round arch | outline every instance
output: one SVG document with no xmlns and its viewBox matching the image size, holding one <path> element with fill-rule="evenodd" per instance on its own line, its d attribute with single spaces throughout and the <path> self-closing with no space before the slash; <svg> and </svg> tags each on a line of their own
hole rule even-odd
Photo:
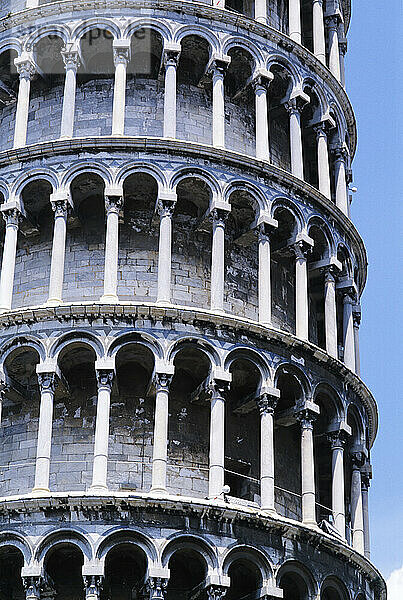
<svg viewBox="0 0 403 600">
<path fill-rule="evenodd" d="M 268 202 L 264 192 L 255 185 L 247 181 L 243 181 L 233 180 L 226 185 L 224 189 L 223 195 L 224 199 L 227 203 L 230 203 L 230 198 L 232 194 L 236 191 L 242 191 L 250 195 L 255 202 L 260 211 L 264 211 L 268 210 Z"/>
<path fill-rule="evenodd" d="M 46 350 L 44 346 L 41 341 L 37 339 L 32 336 L 27 336 L 18 336 L 10 341 L 9 339 L 5 341 L 0 348 L 0 364 L 3 365 L 7 358 L 15 351 L 23 348 L 27 348 L 36 351 L 41 361 L 44 361 L 46 358 Z"/>
<path fill-rule="evenodd" d="M 200 338 L 189 336 L 185 336 L 173 342 L 166 350 L 166 357 L 168 362 L 173 364 L 176 355 L 182 350 L 191 347 L 204 353 L 209 360 L 212 366 L 221 366 L 221 360 L 219 354 L 212 344 L 202 338 Z"/>
<path fill-rule="evenodd" d="M 139 548 L 144 552 L 151 564 L 155 564 L 157 561 L 157 550 L 151 538 L 136 530 L 132 529 L 122 529 L 120 526 L 106 531 L 98 543 L 95 550 L 95 557 L 99 560 L 104 561 L 109 551 L 116 546 L 123 544 L 130 544 Z"/>
<path fill-rule="evenodd" d="M 220 43 L 216 35 L 211 30 L 206 27 L 200 26 L 195 27 L 194 25 L 183 25 L 174 33 L 173 41 L 177 43 L 181 43 L 183 39 L 189 36 L 195 36 L 204 39 L 208 43 L 209 47 L 209 54 L 211 58 L 212 54 L 220 51 Z"/>
<path fill-rule="evenodd" d="M 214 198 L 221 194 L 221 188 L 220 184 L 209 172 L 202 169 L 196 168 L 182 167 L 174 173 L 170 179 L 169 184 L 172 190 L 176 192 L 176 188 L 180 182 L 186 179 L 198 179 L 202 181 L 209 187 L 211 194 L 211 200 L 216 199 Z"/>
<path fill-rule="evenodd" d="M 39 543 L 35 549 L 34 556 L 35 561 L 42 565 L 44 564 L 48 552 L 64 544 L 70 544 L 75 546 L 80 549 L 84 557 L 84 562 L 91 562 L 93 558 L 94 554 L 92 545 L 84 531 L 68 529 L 50 531 Z"/>
<path fill-rule="evenodd" d="M 222 564 L 222 568 L 224 575 L 228 575 L 228 571 L 232 563 L 239 559 L 244 559 L 249 560 L 259 568 L 263 580 L 264 579 L 271 579 L 273 576 L 273 570 L 269 560 L 265 553 L 261 550 L 252 546 L 246 545 L 236 545 L 232 547 L 230 546 L 223 558 Z"/>
<path fill-rule="evenodd" d="M 19 197 L 23 191 L 26 186 L 31 183 L 38 180 L 44 180 L 48 182 L 52 187 L 53 192 L 57 189 L 59 184 L 57 174 L 53 170 L 49 169 L 44 170 L 42 169 L 33 169 L 28 172 L 21 174 L 15 181 L 12 187 L 12 195 Z"/>
<path fill-rule="evenodd" d="M 113 179 L 111 173 L 105 166 L 100 163 L 87 161 L 81 161 L 74 164 L 63 174 L 61 181 L 61 188 L 68 188 L 76 177 L 83 174 L 87 173 L 91 173 L 99 176 L 103 181 L 105 185 L 110 185 L 113 183 Z"/>
<path fill-rule="evenodd" d="M 116 185 L 123 186 L 127 178 L 135 174 L 146 174 L 152 177 L 156 181 L 158 188 L 158 192 L 160 192 L 168 187 L 168 183 L 164 172 L 158 167 L 150 163 L 140 162 L 131 162 L 120 168 L 116 175 L 115 180 Z"/>
<path fill-rule="evenodd" d="M 286 57 L 279 55 L 275 54 L 271 54 L 268 58 L 266 63 L 266 67 L 269 72 L 273 66 L 278 66 L 286 70 L 289 75 L 292 85 L 292 89 L 288 91 L 292 92 L 292 91 L 302 86 L 302 80 L 294 66 Z"/>
<path fill-rule="evenodd" d="M 170 536 L 165 544 L 162 548 L 161 555 L 161 563 L 165 568 L 168 564 L 170 559 L 176 550 L 183 549 L 190 549 L 200 554 L 206 562 L 208 570 L 210 571 L 218 567 L 218 558 L 215 549 L 208 541 L 203 538 L 190 534 L 177 533 Z"/>
<path fill-rule="evenodd" d="M 337 598 L 332 597 L 328 600 L 351 600 L 350 595 L 344 583 L 337 577 L 332 574 L 324 579 L 320 587 L 320 596 L 321 600 L 325 599 L 324 598 L 324 594 L 328 589 L 333 590 L 337 593 Z"/>
<path fill-rule="evenodd" d="M 118 39 L 122 37 L 122 33 L 120 27 L 112 19 L 108 19 L 99 17 L 92 17 L 94 18 L 87 19 L 83 22 L 80 22 L 73 30 L 71 34 L 71 39 L 74 41 L 80 41 L 83 36 L 90 31 L 96 29 L 105 30 L 111 33 L 114 39 Z"/>
<path fill-rule="evenodd" d="M 231 50 L 236 49 L 241 49 L 249 54 L 253 61 L 252 71 L 253 73 L 256 69 L 264 67 L 264 58 L 263 54 L 259 48 L 249 40 L 242 37 L 238 36 L 228 38 L 223 45 L 222 52 L 227 55 Z"/>
<path fill-rule="evenodd" d="M 308 592 L 308 596 L 312 598 L 316 597 L 318 594 L 318 586 L 311 572 L 307 566 L 300 562 L 295 560 L 289 560 L 282 564 L 277 573 L 276 579 L 276 583 L 277 587 L 281 587 L 281 580 L 284 575 L 292 575 L 294 574 L 300 577 L 306 586 Z"/>
<path fill-rule="evenodd" d="M 104 348 L 102 342 L 94 335 L 88 332 L 80 330 L 76 330 L 76 331 L 64 334 L 57 339 L 52 345 L 49 350 L 49 357 L 59 359 L 61 351 L 68 347 L 69 345 L 79 343 L 86 346 L 94 351 L 97 359 L 104 357 Z"/>
<path fill-rule="evenodd" d="M 69 29 L 61 24 L 50 24 L 42 26 L 38 29 L 35 29 L 33 33 L 26 39 L 24 50 L 30 52 L 40 40 L 48 36 L 58 37 L 62 40 L 64 44 L 68 43 L 70 38 L 70 34 Z"/>
<path fill-rule="evenodd" d="M 282 196 L 273 199 L 270 208 L 270 216 L 274 219 L 274 213 L 278 208 L 282 208 L 289 211 L 295 219 L 297 226 L 297 233 L 299 233 L 305 229 L 305 221 L 304 217 L 302 213 L 296 204 L 289 199 Z"/>
<path fill-rule="evenodd" d="M 307 224 L 307 231 L 309 236 L 309 231 L 311 227 L 315 226 L 319 228 L 324 235 L 327 241 L 329 250 L 329 256 L 334 256 L 336 252 L 336 247 L 334 238 L 329 226 L 320 216 L 316 215 L 310 217 Z"/>
<path fill-rule="evenodd" d="M 250 362 L 258 369 L 261 375 L 261 383 L 271 377 L 270 367 L 263 357 L 256 351 L 252 349 L 245 346 L 246 347 L 236 347 L 230 350 L 225 358 L 224 365 L 224 370 L 229 370 L 233 362 L 240 358 L 241 358 Z"/>
<path fill-rule="evenodd" d="M 19 550 L 22 554 L 24 558 L 24 563 L 27 567 L 31 562 L 33 554 L 33 549 L 31 545 L 27 539 L 17 532 L 11 531 L 4 531 L 0 533 L 0 548 L 3 547 L 11 546 Z"/>
<path fill-rule="evenodd" d="M 126 346 L 132 344 L 139 344 L 149 349 L 153 354 L 155 359 L 162 359 L 164 354 L 163 349 L 157 339 L 152 335 L 142 332 L 141 333 L 135 332 L 130 332 L 132 333 L 119 334 L 111 341 L 107 349 L 106 354 L 108 356 L 116 356 L 117 353 Z"/>
<path fill-rule="evenodd" d="M 124 30 L 122 36 L 124 38 L 130 38 L 138 31 L 144 29 L 150 29 L 161 35 L 164 43 L 171 41 L 173 36 L 172 28 L 168 25 L 159 20 L 150 18 L 145 18 L 141 19 L 137 19 L 128 24 Z"/>
<path fill-rule="evenodd" d="M 274 381 L 275 387 L 278 387 L 278 382 L 279 376 L 287 370 L 287 375 L 288 374 L 295 378 L 300 386 L 304 396 L 305 396 L 305 399 L 311 397 L 311 392 L 312 388 L 307 376 L 303 371 L 294 365 L 287 362 L 283 362 L 276 366 L 274 377 Z"/>
</svg>

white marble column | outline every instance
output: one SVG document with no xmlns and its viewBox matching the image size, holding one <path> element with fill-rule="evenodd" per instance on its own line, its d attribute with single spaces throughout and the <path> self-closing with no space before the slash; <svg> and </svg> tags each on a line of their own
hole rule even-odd
<svg viewBox="0 0 403 600">
<path fill-rule="evenodd" d="M 361 320 L 361 311 L 359 305 L 356 305 L 353 309 L 353 317 L 354 339 L 355 365 L 355 372 L 359 377 L 361 376 L 360 357 L 359 335 L 359 331 Z"/>
<path fill-rule="evenodd" d="M 315 480 L 314 457 L 313 432 L 313 422 L 316 416 L 306 409 L 297 415 L 301 426 L 301 479 L 302 501 L 302 520 L 304 524 L 312 525 L 316 525 L 316 499 Z"/>
<path fill-rule="evenodd" d="M 338 17 L 334 15 L 327 18 L 326 22 L 328 34 L 329 63 L 329 69 L 337 80 L 341 82 L 340 61 L 339 41 L 338 36 Z"/>
<path fill-rule="evenodd" d="M 20 211 L 16 208 L 1 211 L 6 224 L 2 263 L 0 281 L 0 312 L 11 310 L 13 293 L 15 266 L 19 224 L 21 217 Z"/>
<path fill-rule="evenodd" d="M 171 285 L 172 253 L 172 217 L 175 205 L 175 202 L 171 201 L 159 200 L 158 205 L 158 210 L 160 219 L 159 240 L 158 269 L 157 296 L 157 303 L 170 303 L 171 299 Z"/>
<path fill-rule="evenodd" d="M 30 100 L 30 90 L 31 80 L 36 70 L 31 58 L 27 56 L 20 56 L 22 57 L 16 58 L 14 62 L 19 75 L 19 86 L 15 121 L 14 140 L 13 147 L 16 148 L 22 147 L 26 145 L 29 106 Z"/>
<path fill-rule="evenodd" d="M 177 92 L 177 69 L 180 53 L 180 49 L 165 49 L 164 54 L 165 76 L 164 109 L 164 113 L 163 136 L 169 138 L 176 138 L 176 114 Z"/>
<path fill-rule="evenodd" d="M 368 464 L 364 466 L 361 475 L 362 493 L 363 515 L 364 543 L 364 554 L 369 561 L 370 559 L 370 537 L 369 514 L 369 500 L 368 495 L 370 483 L 371 473 L 371 468 Z"/>
<path fill-rule="evenodd" d="M 334 358 L 338 359 L 337 330 L 336 297 L 336 289 L 335 276 L 332 267 L 326 267 L 324 275 L 324 289 L 325 315 L 325 332 L 326 350 L 328 354 Z"/>
<path fill-rule="evenodd" d="M 209 465 L 209 490 L 208 495 L 210 499 L 223 499 L 222 493 L 224 484 L 224 469 L 225 447 L 225 396 L 229 388 L 229 382 L 215 379 L 210 385 L 211 402 L 210 425 Z"/>
<path fill-rule="evenodd" d="M 96 423 L 95 430 L 94 457 L 91 491 L 96 492 L 103 492 L 107 490 L 107 474 L 110 418 L 110 399 L 114 376 L 114 369 L 98 368 L 96 370 L 98 396 L 97 401 Z"/>
<path fill-rule="evenodd" d="M 271 287 L 271 253 L 269 232 L 265 226 L 261 225 L 258 230 L 258 294 L 259 316 L 259 323 L 264 325 L 271 326 L 272 318 L 272 308 L 271 304 L 272 300 Z"/>
<path fill-rule="evenodd" d="M 301 27 L 301 11 L 300 0 L 289 0 L 288 8 L 289 32 L 289 37 L 297 43 L 301 44 L 302 40 Z"/>
<path fill-rule="evenodd" d="M 344 351 L 344 362 L 347 368 L 348 368 L 355 373 L 355 358 L 354 339 L 353 316 L 353 310 L 354 300 L 350 294 L 346 293 L 343 298 L 343 329 Z"/>
<path fill-rule="evenodd" d="M 62 113 L 60 137 L 64 139 L 68 139 L 73 137 L 76 94 L 76 83 L 77 71 L 80 65 L 79 58 L 79 53 L 77 49 L 64 49 L 62 52 L 62 57 L 64 62 L 66 75 L 65 78 Z"/>
<path fill-rule="evenodd" d="M 114 89 L 113 100 L 112 127 L 112 135 L 123 136 L 124 134 L 126 96 L 126 81 L 127 67 L 130 57 L 130 40 L 114 40 L 113 45 L 113 53 L 115 69 Z"/>
<path fill-rule="evenodd" d="M 101 592 L 103 585 L 103 581 L 104 577 L 101 575 L 84 575 L 83 579 L 85 594 L 85 600 L 99 600 Z"/>
<path fill-rule="evenodd" d="M 40 408 L 38 430 L 34 489 L 31 491 L 36 494 L 49 493 L 50 462 L 53 419 L 53 405 L 56 377 L 56 372 L 39 372 L 37 368 L 38 374 L 38 381 L 40 392 Z"/>
<path fill-rule="evenodd" d="M 308 285 L 307 262 L 307 249 L 304 244 L 300 242 L 293 245 L 293 249 L 295 254 L 295 296 L 296 318 L 296 336 L 303 340 L 308 340 L 309 313 L 308 310 Z"/>
<path fill-rule="evenodd" d="M 216 311 L 223 311 L 224 307 L 224 290 L 225 264 L 224 260 L 225 256 L 225 222 L 228 216 L 229 212 L 219 209 L 214 209 L 211 214 L 212 224 L 213 222 L 212 243 L 211 283 L 211 310 Z"/>
<path fill-rule="evenodd" d="M 329 440 L 331 445 L 332 457 L 332 507 L 333 523 L 343 540 L 345 540 L 346 534 L 345 511 L 344 467 L 344 445 L 345 441 L 340 430 L 329 435 Z"/>
<path fill-rule="evenodd" d="M 62 297 L 65 259 L 66 241 L 67 219 L 68 202 L 67 199 L 61 199 L 51 200 L 51 204 L 54 214 L 53 242 L 52 247 L 50 275 L 49 292 L 47 303 L 48 305 L 55 306 L 62 303 Z"/>
<path fill-rule="evenodd" d="M 347 189 L 346 172 L 346 152 L 341 148 L 336 148 L 334 151 L 335 185 L 335 195 L 336 205 L 347 217 L 349 213 Z"/>
<path fill-rule="evenodd" d="M 330 174 L 329 165 L 328 142 L 325 123 L 322 122 L 315 126 L 315 130 L 317 142 L 318 177 L 319 185 L 319 191 L 325 196 L 330 199 L 331 197 Z"/>
<path fill-rule="evenodd" d="M 297 99 L 293 99 L 286 103 L 285 106 L 288 111 L 290 119 L 290 145 L 291 167 L 291 171 L 294 176 L 300 179 L 304 180 L 303 154 L 302 143 L 301 120 L 301 108 L 298 104 Z"/>
<path fill-rule="evenodd" d="M 259 397 L 257 401 L 260 413 L 260 482 L 261 510 L 272 512 L 276 512 L 275 507 L 274 480 L 275 475 L 274 470 L 274 411 L 278 401 L 280 394 L 279 390 L 273 389 L 273 393 L 265 393 Z"/>
<path fill-rule="evenodd" d="M 256 158 L 260 160 L 270 161 L 269 140 L 268 113 L 268 88 L 271 81 L 268 77 L 258 76 L 253 82 L 253 87 L 255 94 L 255 128 L 256 150 Z"/>
<path fill-rule="evenodd" d="M 267 24 L 267 0 L 255 0 L 254 4 L 255 6 L 254 16 L 255 20 L 263 24 Z"/>
<path fill-rule="evenodd" d="M 123 198 L 119 195 L 109 195 L 105 191 L 106 225 L 105 258 L 104 275 L 104 291 L 100 301 L 107 302 L 118 302 L 117 289 L 118 257 L 119 245 L 119 212 L 123 203 Z"/>
<path fill-rule="evenodd" d="M 155 404 L 154 427 L 153 453 L 152 466 L 152 479 L 151 492 L 157 494 L 162 494 L 166 493 L 167 476 L 167 453 L 168 443 L 169 389 L 173 376 L 173 372 L 168 373 L 156 373 L 155 378 L 155 387 L 156 391 Z"/>
<path fill-rule="evenodd" d="M 221 60 L 215 60 L 211 66 L 213 97 L 213 129 L 212 142 L 214 147 L 223 148 L 225 147 L 225 115 L 224 92 L 224 77 L 226 69 L 229 63 Z"/>
<path fill-rule="evenodd" d="M 325 35 L 324 24 L 323 0 L 313 0 L 313 46 L 315 55 L 322 63 L 326 65 Z"/>
<path fill-rule="evenodd" d="M 363 514 L 362 491 L 361 473 L 362 459 L 361 453 L 360 452 L 352 454 L 352 467 L 351 490 L 351 516 L 352 538 L 352 546 L 357 552 L 364 553 L 364 533 Z"/>
</svg>

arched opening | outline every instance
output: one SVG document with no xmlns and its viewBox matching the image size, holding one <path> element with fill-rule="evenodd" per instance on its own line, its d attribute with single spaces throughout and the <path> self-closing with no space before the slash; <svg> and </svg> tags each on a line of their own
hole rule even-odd
<svg viewBox="0 0 403 600">
<path fill-rule="evenodd" d="M 31 144 L 59 138 L 64 90 L 65 69 L 62 56 L 63 40 L 57 35 L 49 35 L 39 39 L 34 47 L 33 56 L 40 75 L 33 77 L 30 92 L 30 104 L 27 135 L 27 143 Z"/>
<path fill-rule="evenodd" d="M 0 55 L 0 80 L 2 84 L 0 87 L 0 129 L 2 133 L 0 137 L 0 150 L 4 150 L 12 147 L 14 138 L 15 116 L 19 84 L 19 76 L 13 61 L 17 58 L 17 52 L 13 49 L 4 51 Z"/>
<path fill-rule="evenodd" d="M 228 51 L 231 61 L 227 69 L 224 80 L 225 100 L 225 105 L 226 139 L 225 144 L 226 148 L 248 155 L 255 155 L 255 101 L 254 92 L 251 86 L 246 84 L 254 71 L 254 60 L 250 53 L 241 47 L 233 47 Z"/>
<path fill-rule="evenodd" d="M 285 331 L 295 333 L 296 322 L 295 317 L 295 254 L 290 246 L 290 244 L 295 237 L 297 229 L 297 224 L 294 215 L 286 208 L 280 206 L 275 209 L 273 216 L 278 222 L 278 227 L 272 231 L 270 238 L 271 242 L 272 304 L 272 321 L 274 326 Z"/>
<path fill-rule="evenodd" d="M 27 218 L 21 229 L 23 234 L 25 226 L 25 235 L 19 235 L 18 239 L 15 269 L 13 295 L 13 307 L 17 308 L 26 305 L 39 305 L 45 303 L 48 297 L 51 253 L 53 237 L 53 213 L 50 202 L 50 195 L 53 189 L 50 183 L 43 179 L 37 179 L 28 183 L 22 190 L 21 197 Z"/>
<path fill-rule="evenodd" d="M 98 174 L 87 172 L 76 176 L 71 183 L 70 190 L 76 218 L 72 222 L 67 232 L 63 294 L 63 298 L 67 301 L 80 301 L 100 298 L 103 294 L 105 238 L 105 203 L 104 194 L 105 182 Z"/>
<path fill-rule="evenodd" d="M 105 564 L 105 579 L 101 596 L 101 600 L 132 600 L 140 597 L 140 591 L 144 585 L 147 569 L 147 558 L 143 550 L 130 543 L 120 543 L 109 551 L 106 557 Z"/>
<path fill-rule="evenodd" d="M 76 545 L 69 543 L 61 543 L 50 549 L 45 558 L 45 570 L 48 580 L 49 591 L 56 592 L 54 596 L 55 600 L 83 600 L 84 596 L 82 570 L 84 559 L 82 552 Z"/>
<path fill-rule="evenodd" d="M 74 135 L 78 137 L 91 137 L 111 134 L 114 80 L 115 69 L 113 59 L 113 34 L 106 29 L 94 27 L 85 33 L 81 38 L 80 43 L 81 49 L 80 66 L 77 72 L 77 83 L 74 128 Z"/>
<path fill-rule="evenodd" d="M 153 29 L 142 28 L 135 31 L 131 37 L 130 60 L 127 67 L 125 122 L 125 134 L 132 135 L 162 136 L 163 128 L 164 87 L 159 79 L 163 47 L 163 42 L 161 34 Z"/>
<path fill-rule="evenodd" d="M 175 207 L 173 227 L 172 274 L 172 291 L 174 303 L 198 306 L 210 306 L 211 261 L 211 249 L 212 241 L 211 228 L 207 218 L 203 218 L 210 205 L 212 193 L 208 184 L 196 176 L 190 176 L 181 180 L 177 186 L 177 202 Z M 202 247 L 204 252 L 199 252 Z"/>
<path fill-rule="evenodd" d="M 288 96 L 292 83 L 291 76 L 285 67 L 280 64 L 275 64 L 270 67 L 270 70 L 274 76 L 269 88 L 268 101 L 269 144 L 270 150 L 270 160 L 272 164 L 287 171 L 291 171 L 290 146 L 290 121 L 288 113 L 284 105 L 284 101 Z"/>
<path fill-rule="evenodd" d="M 153 219 L 157 199 L 158 189 L 156 180 L 150 174 L 137 172 L 128 176 L 125 180 L 123 186 L 124 203 L 123 210 L 123 222 L 120 227 L 119 236 L 118 282 L 117 291 L 120 300 L 129 300 L 150 301 L 154 300 L 157 294 L 158 239 L 159 231 L 159 219 Z"/>
<path fill-rule="evenodd" d="M 260 474 L 260 436 L 256 433 L 260 431 L 260 418 L 256 399 L 261 383 L 261 373 L 257 366 L 246 357 L 240 356 L 231 363 L 230 368 L 232 379 L 228 396 L 225 403 L 225 484 L 230 486 L 229 495 L 241 499 L 254 502 L 259 502 L 260 490 L 259 480 Z"/>
<path fill-rule="evenodd" d="M 72 342 L 65 347 L 59 355 L 58 362 L 62 377 L 55 391 L 51 456 L 50 481 L 50 487 L 59 491 L 76 490 L 84 490 L 90 485 L 94 448 L 94 440 L 97 398 L 97 387 L 95 373 L 95 351 L 88 345 L 81 342 Z"/>
<path fill-rule="evenodd" d="M 208 490 L 210 408 L 206 391 L 206 387 L 211 368 L 211 362 L 207 355 L 193 345 L 189 344 L 180 349 L 174 359 L 175 372 L 170 389 L 170 406 L 168 460 L 168 488 L 171 492 L 189 496 L 207 496 Z"/>
<path fill-rule="evenodd" d="M 236 189 L 230 196 L 231 212 L 227 220 L 225 230 L 227 239 L 226 248 L 226 270 L 225 279 L 227 291 L 227 299 L 230 313 L 257 320 L 258 316 L 258 261 L 257 232 L 250 229 L 257 218 L 258 212 L 257 202 L 247 190 Z"/>
<path fill-rule="evenodd" d="M 22 552 L 18 549 L 11 545 L 9 546 L 2 546 L 0 549 L 0 600 L 25 600 L 25 594 L 21 577 L 21 570 L 24 564 L 24 558 Z"/>
<path fill-rule="evenodd" d="M 193 593 L 200 584 L 205 580 L 207 573 L 207 568 L 206 561 L 199 552 L 191 548 L 184 547 L 175 551 L 172 555 L 168 564 L 170 571 L 170 576 L 168 584 L 166 600 L 187 600 L 193 596 Z M 198 596 L 205 600 L 205 595 Z"/>
<path fill-rule="evenodd" d="M 283 591 L 283 600 L 308 600 L 309 596 L 308 588 L 304 579 L 301 575 L 295 572 L 286 572 L 281 576 L 279 586 Z"/>
<path fill-rule="evenodd" d="M 254 598 L 257 597 L 256 592 L 258 592 L 262 585 L 262 576 L 260 570 L 251 560 L 239 558 L 233 561 L 229 566 L 228 573 L 231 582 L 230 587 L 225 597 L 228 600 L 234 600 Z"/>
<path fill-rule="evenodd" d="M 207 144 L 212 144 L 212 102 L 211 85 L 203 78 L 210 56 L 210 45 L 204 38 L 194 35 L 188 35 L 181 40 L 181 51 L 177 71 L 177 113 L 179 117 L 177 121 L 177 138 Z"/>
<path fill-rule="evenodd" d="M 339 357 L 340 360 L 344 360 L 344 307 L 343 303 L 344 295 L 341 289 L 340 292 L 336 296 L 336 307 L 337 329 L 337 338 Z M 338 279 L 340 283 L 350 283 L 352 272 L 351 261 L 347 249 L 343 246 L 339 246 L 337 252 L 337 259 L 341 264 L 342 268 Z"/>
<path fill-rule="evenodd" d="M 315 129 L 315 125 L 320 119 L 319 115 L 320 111 L 319 101 L 317 96 L 310 85 L 304 86 L 304 93 L 308 95 L 310 100 L 304 107 L 301 113 L 301 121 L 302 143 L 303 152 L 304 178 L 310 184 L 317 188 L 319 187 L 318 162 L 318 148 L 317 137 Z"/>
<path fill-rule="evenodd" d="M 324 349 L 326 348 L 325 327 L 325 299 L 324 295 L 325 287 L 325 275 L 323 267 L 328 261 L 330 252 L 328 240 L 323 230 L 323 225 L 320 222 L 316 223 L 312 223 L 309 229 L 308 234 L 312 239 L 314 243 L 312 250 L 308 255 L 308 296 L 309 326 L 308 330 L 309 336 L 309 340 Z"/>
<path fill-rule="evenodd" d="M 0 472 L 0 492 L 2 496 L 29 493 L 33 489 L 38 430 L 39 406 L 40 398 L 36 368 L 40 360 L 39 354 L 34 348 L 27 345 L 21 345 L 8 355 L 4 364 L 4 369 L 6 377 L 6 388 L 3 402 L 0 435 L 2 439 L 0 455 L 3 467 Z M 28 450 L 21 448 L 21 435 L 23 435 L 25 443 L 29 445 Z"/>
<path fill-rule="evenodd" d="M 314 453 L 315 467 L 316 511 L 316 521 L 319 523 L 323 521 L 333 523 L 332 504 L 332 457 L 331 440 L 329 437 L 329 431 L 337 431 L 340 419 L 338 417 L 337 407 L 334 400 L 326 389 L 320 389 L 314 400 L 320 409 L 319 417 L 314 421 Z"/>
<path fill-rule="evenodd" d="M 150 443 L 153 433 L 154 397 L 152 386 L 152 381 L 154 370 L 154 355 L 151 349 L 140 343 L 133 342 L 123 346 L 116 354 L 116 381 L 111 393 L 108 469 L 108 484 L 110 488 L 124 491 L 149 489 L 151 482 L 152 445 Z"/>
<path fill-rule="evenodd" d="M 304 391 L 302 386 L 300 374 L 291 366 L 286 365 L 280 368 L 276 376 L 276 386 L 280 391 L 280 398 L 274 413 L 274 425 L 275 487 L 275 502 L 276 510 L 282 515 L 292 519 L 301 520 L 301 437 L 300 424 L 296 418 L 295 409 L 304 400 Z"/>
</svg>

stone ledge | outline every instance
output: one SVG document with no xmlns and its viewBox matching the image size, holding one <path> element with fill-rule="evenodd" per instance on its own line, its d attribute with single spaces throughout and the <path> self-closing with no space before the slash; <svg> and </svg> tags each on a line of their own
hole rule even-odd
<svg viewBox="0 0 403 600">
<path fill-rule="evenodd" d="M 345 90 L 332 74 L 328 68 L 307 49 L 276 29 L 260 23 L 249 17 L 223 9 L 192 1 L 162 0 L 96 0 L 82 0 L 78 3 L 71 0 L 64 0 L 41 5 L 37 8 L 27 9 L 5 17 L 0 20 L 0 32 L 28 22 L 32 22 L 43 17 L 92 9 L 106 9 L 110 11 L 114 8 L 160 9 L 204 17 L 211 20 L 223 22 L 232 25 L 237 29 L 241 28 L 261 36 L 292 52 L 297 56 L 328 84 L 338 99 L 345 113 L 350 139 L 350 150 L 352 158 L 355 153 L 357 142 L 357 131 L 354 114 L 350 101 Z M 351 0 L 345 0 L 347 7 Z M 109 11 L 108 16 L 112 16 Z"/>
<path fill-rule="evenodd" d="M 360 267 L 360 295 L 363 291 L 366 283 L 368 261 L 365 247 L 360 235 L 350 219 L 342 213 L 333 202 L 308 183 L 297 178 L 290 173 L 265 161 L 229 150 L 193 142 L 153 137 L 124 137 L 101 136 L 92 138 L 75 138 L 67 140 L 56 140 L 34 144 L 23 148 L 7 150 L 0 152 L 0 168 L 8 165 L 47 157 L 56 154 L 64 154 L 105 150 L 109 151 L 140 152 L 164 152 L 180 156 L 201 157 L 205 160 L 214 161 L 239 168 L 247 169 L 257 177 L 266 177 L 297 192 L 303 197 L 313 200 L 335 220 L 352 239 L 357 250 Z"/>
<path fill-rule="evenodd" d="M 230 314 L 219 314 L 205 309 L 175 305 L 163 306 L 150 303 L 121 302 L 117 304 L 107 304 L 98 302 L 63 304 L 56 307 L 39 306 L 16 309 L 0 314 L 0 328 L 5 328 L 17 325 L 56 320 L 60 322 L 65 321 L 85 319 L 90 321 L 99 318 L 108 318 L 116 321 L 130 319 L 139 327 L 136 321 L 146 320 L 172 322 L 179 321 L 186 324 L 192 324 L 196 325 L 202 323 L 212 325 L 218 329 L 225 328 L 238 334 L 248 334 L 281 345 L 310 356 L 313 361 L 337 373 L 353 390 L 361 399 L 368 413 L 369 423 L 369 446 L 373 445 L 378 430 L 378 412 L 375 400 L 372 394 L 363 381 L 340 361 L 330 356 L 321 348 L 310 342 L 304 341 L 289 333 L 276 329 L 267 327 L 249 319 L 234 316 Z"/>
<path fill-rule="evenodd" d="M 268 514 L 257 509 L 219 501 L 214 501 L 183 496 L 162 495 L 157 497 L 145 492 L 108 492 L 102 495 L 79 492 L 65 492 L 53 493 L 44 497 L 34 497 L 30 494 L 19 496 L 0 498 L 0 515 L 31 514 L 35 512 L 85 509 L 87 512 L 93 510 L 97 513 L 103 506 L 127 512 L 128 507 L 138 510 L 144 507 L 149 511 L 178 514 L 179 513 L 206 516 L 212 520 L 224 520 L 250 525 L 270 533 L 276 533 L 288 539 L 300 539 L 334 555 L 337 559 L 352 565 L 367 577 L 372 585 L 382 585 L 383 581 L 381 574 L 369 560 L 354 550 L 346 543 L 334 537 L 315 526 L 311 526 L 277 515 Z"/>
</svg>

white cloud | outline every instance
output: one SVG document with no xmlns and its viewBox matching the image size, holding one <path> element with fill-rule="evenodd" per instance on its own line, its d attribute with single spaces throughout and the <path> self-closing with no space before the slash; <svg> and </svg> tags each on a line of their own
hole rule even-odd
<svg viewBox="0 0 403 600">
<path fill-rule="evenodd" d="M 403 596 L 403 565 L 398 569 L 394 570 L 390 575 L 387 581 L 388 600 L 402 600 Z"/>
</svg>

